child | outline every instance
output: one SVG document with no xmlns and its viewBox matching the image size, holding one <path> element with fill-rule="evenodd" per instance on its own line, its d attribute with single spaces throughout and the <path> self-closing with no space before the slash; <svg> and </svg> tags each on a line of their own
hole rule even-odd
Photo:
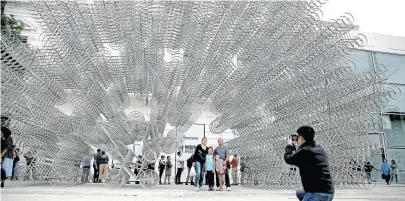
<svg viewBox="0 0 405 201">
<path fill-rule="evenodd" d="M 215 157 L 216 161 L 215 162 L 215 169 L 217 172 L 220 185 L 219 184 L 220 188 L 220 191 L 223 191 L 223 186 L 225 182 L 225 174 L 224 174 L 226 169 L 224 168 L 227 168 L 223 165 L 224 161 L 219 157 L 221 156 L 217 155 Z"/>
<path fill-rule="evenodd" d="M 170 182 L 171 170 L 172 166 L 172 162 L 170 161 L 171 157 L 169 156 L 167 156 L 167 159 L 165 171 L 165 184 L 168 185 L 166 184 L 170 185 L 171 184 Z"/>
<path fill-rule="evenodd" d="M 206 156 L 205 167 L 207 174 L 207 182 L 209 186 L 209 191 L 213 191 L 214 189 L 214 162 L 213 149 L 214 148 L 210 147 L 208 149 L 208 154 Z"/>
</svg>

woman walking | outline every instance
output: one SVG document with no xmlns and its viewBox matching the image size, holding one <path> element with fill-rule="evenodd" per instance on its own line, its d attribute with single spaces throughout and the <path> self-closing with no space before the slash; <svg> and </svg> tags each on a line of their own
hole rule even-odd
<svg viewBox="0 0 405 201">
<path fill-rule="evenodd" d="M 382 179 L 384 179 L 386 182 L 388 186 L 390 183 L 391 176 L 390 175 L 390 167 L 387 161 L 387 159 L 385 159 L 384 158 L 383 163 L 381 167 Z"/>
<path fill-rule="evenodd" d="M 4 171 L 6 179 L 10 179 L 12 175 L 14 158 L 13 140 L 11 136 L 11 132 L 8 128 L 2 127 L 1 126 L 2 140 L 2 148 L 1 155 L 2 161 L 1 159 L 2 165 L 1 163 L 2 168 Z M 4 186 L 4 180 L 1 185 L 2 186 Z"/>
<path fill-rule="evenodd" d="M 394 179 L 394 176 L 397 184 L 398 182 L 398 178 L 397 165 L 395 161 L 396 160 L 391 160 L 391 169 L 392 171 L 391 182 L 392 184 L 392 180 Z"/>
<path fill-rule="evenodd" d="M 207 148 L 206 143 L 207 145 L 207 138 L 203 137 L 202 139 L 202 143 L 198 145 L 197 146 L 194 155 L 194 162 L 196 175 L 195 178 L 194 187 L 195 185 L 195 190 L 201 190 L 203 182 L 204 165 L 205 163 L 207 152 L 208 151 Z"/>
<path fill-rule="evenodd" d="M 170 180 L 171 173 L 172 171 L 171 172 L 172 168 L 171 170 L 172 166 L 173 166 L 171 160 L 170 162 L 171 157 L 169 156 L 167 156 L 166 166 L 165 171 L 165 184 L 171 185 Z"/>
</svg>

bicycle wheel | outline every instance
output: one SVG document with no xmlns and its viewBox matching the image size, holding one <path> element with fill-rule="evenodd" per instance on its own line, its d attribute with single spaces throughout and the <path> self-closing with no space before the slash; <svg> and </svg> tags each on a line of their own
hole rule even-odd
<svg viewBox="0 0 405 201">
<path fill-rule="evenodd" d="M 153 187 L 158 185 L 159 181 L 159 177 L 156 171 L 148 169 L 149 170 L 141 171 L 141 173 L 140 178 L 139 178 L 141 186 L 145 189 L 149 189 L 153 188 Z"/>
</svg>

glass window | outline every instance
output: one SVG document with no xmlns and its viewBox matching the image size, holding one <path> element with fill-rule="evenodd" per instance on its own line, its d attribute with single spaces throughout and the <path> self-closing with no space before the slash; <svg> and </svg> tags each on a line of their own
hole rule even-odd
<svg viewBox="0 0 405 201">
<path fill-rule="evenodd" d="M 384 108 L 382 109 L 383 113 L 401 112 L 405 112 L 405 86 L 393 85 L 387 86 L 393 88 L 395 92 L 397 92 L 393 98 L 388 100 L 388 105 Z"/>
<path fill-rule="evenodd" d="M 353 67 L 355 71 L 355 72 L 359 73 L 373 69 L 372 68 L 372 57 L 370 52 L 366 51 L 354 51 L 353 53 L 347 56 L 345 60 L 353 62 L 356 65 L 354 66 Z M 351 63 L 350 65 L 352 65 Z"/>
<path fill-rule="evenodd" d="M 397 55 L 382 53 L 375 53 L 375 60 L 377 64 L 381 64 L 384 65 L 387 70 L 388 83 L 394 83 L 405 84 L 405 55 Z"/>
<path fill-rule="evenodd" d="M 388 114 L 390 115 L 385 115 L 384 114 L 383 119 L 385 123 L 384 130 L 385 134 L 385 138 L 387 141 L 388 148 L 392 148 L 405 147 L 405 115 L 395 114 Z"/>
</svg>

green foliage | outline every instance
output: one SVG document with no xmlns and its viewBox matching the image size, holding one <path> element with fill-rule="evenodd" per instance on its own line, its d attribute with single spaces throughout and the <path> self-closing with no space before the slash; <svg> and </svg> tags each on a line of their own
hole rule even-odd
<svg viewBox="0 0 405 201">
<path fill-rule="evenodd" d="M 19 35 L 24 28 L 24 23 L 20 20 L 15 19 L 14 15 L 9 15 L 9 16 L 4 14 L 4 10 L 6 3 L 6 1 L 1 1 L 1 26 L 2 32 L 7 30 L 8 31 L 17 36 L 19 36 Z"/>
<path fill-rule="evenodd" d="M 24 23 L 20 20 L 15 19 L 13 15 L 8 16 L 4 15 L 1 18 L 1 26 L 3 30 L 3 28 L 10 29 L 14 34 L 19 35 L 24 28 Z"/>
</svg>

